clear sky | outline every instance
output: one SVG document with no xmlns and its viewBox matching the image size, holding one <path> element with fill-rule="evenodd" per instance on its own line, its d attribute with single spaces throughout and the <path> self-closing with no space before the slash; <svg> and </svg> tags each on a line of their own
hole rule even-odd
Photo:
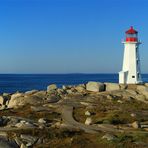
<svg viewBox="0 0 148 148">
<path fill-rule="evenodd" d="M 122 66 L 123 48 L 121 41 L 124 37 L 124 33 L 130 26 L 134 26 L 139 32 L 139 37 L 143 43 L 140 50 L 142 73 L 148 73 L 148 0 L 0 0 L 0 73 L 116 73 L 120 71 Z"/>
</svg>

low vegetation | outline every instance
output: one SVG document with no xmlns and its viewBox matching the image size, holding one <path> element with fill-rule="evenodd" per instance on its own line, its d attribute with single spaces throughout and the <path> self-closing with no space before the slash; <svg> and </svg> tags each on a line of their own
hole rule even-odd
<svg viewBox="0 0 148 148">
<path fill-rule="evenodd" d="M 96 93 L 97 87 L 93 92 L 93 87 L 88 89 L 85 85 L 73 86 L 65 86 L 62 88 L 57 88 L 55 84 L 48 87 L 47 91 L 32 91 L 24 93 L 8 94 L 4 94 L 9 97 L 0 96 L 0 102 L 4 102 L 7 104 L 1 104 L 0 119 L 0 134 L 5 139 L 4 143 L 10 146 L 17 147 L 26 146 L 32 148 L 44 148 L 48 147 L 61 148 L 69 147 L 76 148 L 74 147 L 80 148 L 84 147 L 89 148 L 93 147 L 104 148 L 146 148 L 148 145 L 148 102 L 146 102 L 146 98 L 147 86 L 141 85 L 138 86 L 132 85 L 122 88 L 118 86 L 120 84 L 114 84 L 113 86 L 117 85 L 114 91 L 110 83 L 108 87 L 103 86 L 104 84 L 97 83 L 95 86 L 100 87 Z M 3 101 L 1 97 L 7 98 L 7 101 Z M 108 91 L 104 90 L 105 87 Z"/>
</svg>

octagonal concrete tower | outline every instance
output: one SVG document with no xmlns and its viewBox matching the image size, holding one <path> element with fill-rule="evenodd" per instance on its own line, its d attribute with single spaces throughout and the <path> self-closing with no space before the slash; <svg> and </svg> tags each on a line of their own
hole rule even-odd
<svg viewBox="0 0 148 148">
<path fill-rule="evenodd" d="M 126 31 L 126 38 L 124 42 L 123 41 L 124 47 L 124 51 L 123 64 L 122 71 L 119 72 L 119 83 L 122 84 L 137 84 L 142 83 L 141 75 L 140 64 L 139 50 L 139 46 L 141 43 L 138 39 L 138 33 L 132 26 L 130 29 Z"/>
</svg>

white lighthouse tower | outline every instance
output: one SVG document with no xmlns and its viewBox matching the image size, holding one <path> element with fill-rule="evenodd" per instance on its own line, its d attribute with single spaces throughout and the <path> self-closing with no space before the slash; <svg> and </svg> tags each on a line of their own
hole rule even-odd
<svg viewBox="0 0 148 148">
<path fill-rule="evenodd" d="M 124 51 L 123 64 L 122 71 L 119 72 L 119 83 L 122 84 L 137 84 L 142 82 L 141 78 L 140 63 L 139 50 L 139 46 L 141 43 L 138 39 L 138 32 L 131 27 L 127 32 L 126 30 L 126 38 L 124 42 L 123 41 L 124 47 Z"/>
</svg>

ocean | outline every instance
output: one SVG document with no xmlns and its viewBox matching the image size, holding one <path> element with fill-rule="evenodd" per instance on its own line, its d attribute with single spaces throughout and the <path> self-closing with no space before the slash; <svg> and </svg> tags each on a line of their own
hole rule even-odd
<svg viewBox="0 0 148 148">
<path fill-rule="evenodd" d="M 60 87 L 63 85 L 75 85 L 79 84 L 86 83 L 89 81 L 109 82 L 113 82 L 117 83 L 118 81 L 118 74 L 0 74 L 0 93 L 13 93 L 17 91 L 24 92 L 30 90 L 36 89 L 37 90 L 46 90 L 47 86 L 51 84 L 57 84 L 58 87 Z M 148 74 L 143 74 L 142 77 L 144 82 L 148 82 Z"/>
</svg>

